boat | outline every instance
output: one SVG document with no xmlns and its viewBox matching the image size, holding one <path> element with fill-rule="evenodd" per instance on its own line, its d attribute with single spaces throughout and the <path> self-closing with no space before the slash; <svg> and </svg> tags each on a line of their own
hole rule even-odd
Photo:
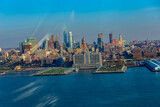
<svg viewBox="0 0 160 107">
<path fill-rule="evenodd" d="M 80 70 L 77 68 L 75 68 L 75 72 L 78 72 Z"/>
</svg>

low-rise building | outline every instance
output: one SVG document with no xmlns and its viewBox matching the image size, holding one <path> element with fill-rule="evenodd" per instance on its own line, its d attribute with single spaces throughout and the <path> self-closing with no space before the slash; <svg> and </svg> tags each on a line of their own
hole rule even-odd
<svg viewBox="0 0 160 107">
<path fill-rule="evenodd" d="M 153 59 L 151 60 L 146 60 L 145 62 L 145 66 L 146 66 L 152 70 L 154 71 L 158 70 L 159 72 L 160 68 L 160 61 Z"/>
<path fill-rule="evenodd" d="M 141 58 L 142 56 L 142 52 L 141 48 L 135 48 L 132 50 L 133 58 Z"/>
</svg>

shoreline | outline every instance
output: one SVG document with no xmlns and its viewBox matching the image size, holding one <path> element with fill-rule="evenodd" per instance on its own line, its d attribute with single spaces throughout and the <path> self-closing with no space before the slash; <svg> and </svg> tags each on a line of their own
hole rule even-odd
<svg viewBox="0 0 160 107">
<path fill-rule="evenodd" d="M 46 76 L 61 75 L 67 75 L 71 73 L 76 69 L 74 68 L 72 69 L 63 73 L 54 73 L 46 74 L 48 73 L 44 74 L 39 74 L 46 71 L 47 70 L 54 68 L 60 68 L 58 67 L 40 67 L 36 68 L 23 68 L 20 70 L 9 70 L 1 71 L 0 74 L 2 76 L 6 74 L 13 73 L 17 74 L 15 73 L 32 73 L 32 74 L 28 76 Z M 123 70 L 113 71 L 96 71 L 98 70 L 91 72 L 94 74 L 100 74 L 115 73 L 125 73 L 128 67 L 129 68 L 140 67 L 144 67 L 148 68 L 151 72 L 160 72 L 160 70 L 153 70 L 149 67 L 145 65 L 143 66 L 135 66 L 129 67 L 131 66 L 127 67 L 129 66 L 124 66 Z M 84 69 L 79 69 L 82 70 L 86 70 Z M 92 70 L 90 69 L 85 69 L 88 70 Z"/>
</svg>

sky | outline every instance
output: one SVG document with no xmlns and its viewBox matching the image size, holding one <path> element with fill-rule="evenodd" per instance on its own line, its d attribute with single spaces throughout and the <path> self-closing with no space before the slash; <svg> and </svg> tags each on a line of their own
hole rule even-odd
<svg viewBox="0 0 160 107">
<path fill-rule="evenodd" d="M 120 33 L 122 34 L 122 38 L 129 41 L 136 40 L 146 40 L 147 38 L 150 40 L 160 40 L 160 0 L 0 0 L 0 48 L 14 48 L 19 46 L 19 43 L 23 41 L 29 37 L 36 37 L 38 41 L 42 39 L 47 33 L 61 36 L 60 37 L 61 43 L 63 42 L 63 32 L 64 30 L 68 31 L 72 31 L 74 39 L 78 42 L 81 42 L 82 37 L 85 37 L 87 43 L 91 43 L 97 40 L 98 33 L 103 33 L 104 38 L 104 42 L 109 42 L 109 33 L 112 32 L 113 36 L 118 39 Z"/>
</svg>

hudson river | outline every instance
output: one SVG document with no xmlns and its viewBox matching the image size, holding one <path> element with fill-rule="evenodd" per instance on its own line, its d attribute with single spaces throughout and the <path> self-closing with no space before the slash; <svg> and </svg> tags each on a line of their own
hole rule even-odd
<svg viewBox="0 0 160 107">
<path fill-rule="evenodd" d="M 92 74 L 91 71 L 81 71 L 78 73 L 74 72 L 68 75 L 64 76 L 25 76 L 29 74 L 10 74 L 4 75 L 7 77 L 0 77 L 0 107 L 36 107 L 48 106 L 63 107 L 105 107 L 112 106 L 132 107 L 139 106 L 148 107 L 155 106 L 160 107 L 160 73 L 155 73 L 150 71 L 145 67 L 136 67 L 134 68 L 128 68 L 126 73 L 109 74 Z"/>
</svg>

